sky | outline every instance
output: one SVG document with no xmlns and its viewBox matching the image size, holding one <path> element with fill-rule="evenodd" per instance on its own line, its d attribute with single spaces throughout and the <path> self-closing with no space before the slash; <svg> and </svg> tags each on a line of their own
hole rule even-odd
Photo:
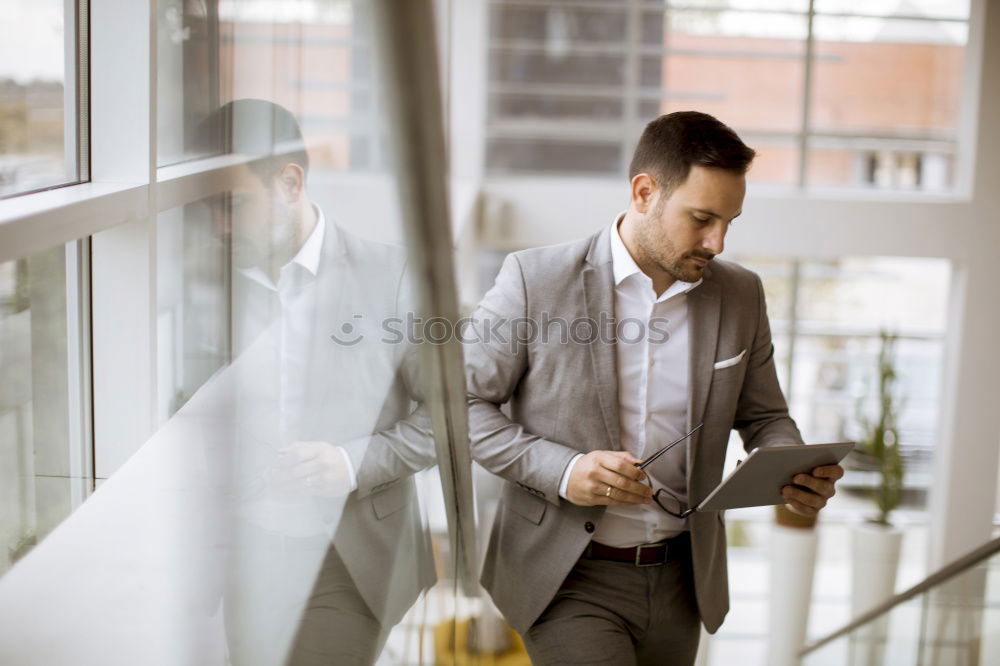
<svg viewBox="0 0 1000 666">
<path fill-rule="evenodd" d="M 64 77 L 64 0 L 0 0 L 0 79 L 11 78 L 23 82 L 39 79 L 51 81 L 62 81 Z"/>
</svg>

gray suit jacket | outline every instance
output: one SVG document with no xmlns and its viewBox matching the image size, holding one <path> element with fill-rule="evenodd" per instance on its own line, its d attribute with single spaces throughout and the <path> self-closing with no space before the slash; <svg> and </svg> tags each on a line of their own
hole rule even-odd
<svg viewBox="0 0 1000 666">
<path fill-rule="evenodd" d="M 607 227 L 594 235 L 575 242 L 514 253 L 506 259 L 495 284 L 478 307 L 466 352 L 470 429 L 474 458 L 490 471 L 506 479 L 481 580 L 513 628 L 524 633 L 542 613 L 586 547 L 606 508 L 576 506 L 558 496 L 559 481 L 568 463 L 579 451 L 620 450 L 618 385 L 612 323 L 614 304 L 611 248 Z M 748 451 L 762 445 L 801 443 L 801 435 L 789 415 L 777 379 L 762 285 L 757 275 L 732 263 L 716 260 L 705 270 L 703 283 L 688 294 L 691 356 L 688 426 L 705 422 L 688 447 L 688 495 L 692 504 L 701 500 L 721 481 L 729 432 L 737 427 Z M 711 633 L 720 626 L 729 608 L 724 517 L 717 513 L 695 513 L 689 518 L 696 596 L 702 621 Z M 570 340 L 565 344 L 555 324 L 548 339 L 536 334 L 556 317 L 570 322 Z M 715 371 L 714 364 L 745 351 L 740 362 Z M 606 330 L 588 336 L 591 326 Z"/>
<path fill-rule="evenodd" d="M 419 417 L 408 418 L 423 395 L 415 346 L 389 343 L 383 322 L 402 319 L 413 308 L 407 276 L 405 248 L 367 240 L 342 230 L 328 219 L 319 270 L 315 282 L 308 287 L 314 298 L 294 301 L 289 308 L 305 308 L 303 319 L 311 324 L 295 338 L 294 344 L 307 349 L 308 364 L 290 381 L 304 385 L 295 431 L 297 439 L 326 441 L 344 448 L 353 462 L 358 488 L 346 498 L 312 498 L 286 508 L 290 512 L 312 511 L 319 522 L 337 526 L 333 542 L 364 599 L 375 616 L 387 626 L 398 623 L 420 593 L 436 581 L 429 538 L 422 523 L 413 474 L 436 463 L 432 436 Z M 278 352 L 278 327 L 272 324 L 252 341 L 234 364 L 241 419 L 239 429 L 261 440 L 276 440 L 277 412 L 269 392 L 279 381 L 263 370 Z M 271 447 L 258 446 L 259 451 L 240 450 L 246 466 L 265 469 L 274 464 Z"/>
</svg>

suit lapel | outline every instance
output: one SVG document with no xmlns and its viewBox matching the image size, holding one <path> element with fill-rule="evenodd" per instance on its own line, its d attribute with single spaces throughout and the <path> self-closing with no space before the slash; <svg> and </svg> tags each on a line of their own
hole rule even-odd
<svg viewBox="0 0 1000 666">
<path fill-rule="evenodd" d="M 688 430 L 703 421 L 713 373 L 719 336 L 721 308 L 721 292 L 718 284 L 707 275 L 704 282 L 688 294 L 690 374 L 689 381 Z M 688 446 L 687 469 L 689 496 L 691 496 L 691 483 L 702 431 L 698 431 Z"/>
<path fill-rule="evenodd" d="M 619 397 L 616 347 L 614 337 L 616 328 L 612 325 L 608 331 L 599 331 L 588 344 L 603 418 L 612 450 L 620 450 Z M 614 317 L 614 293 L 613 274 L 610 259 L 610 247 L 606 228 L 596 236 L 588 256 L 589 265 L 583 271 L 584 298 L 587 315 L 596 328 L 609 317 Z"/>
</svg>

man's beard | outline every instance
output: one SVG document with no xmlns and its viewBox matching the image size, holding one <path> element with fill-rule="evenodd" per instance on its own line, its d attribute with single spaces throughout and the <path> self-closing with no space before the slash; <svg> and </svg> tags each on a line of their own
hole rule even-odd
<svg viewBox="0 0 1000 666">
<path fill-rule="evenodd" d="M 670 263 L 659 263 L 662 268 L 675 279 L 684 282 L 695 282 L 701 278 L 704 269 L 696 264 L 685 264 L 690 257 L 682 257 Z"/>
<path fill-rule="evenodd" d="M 704 269 L 690 261 L 691 257 L 696 256 L 710 260 L 713 255 L 697 252 L 681 254 L 671 240 L 666 236 L 659 238 L 653 233 L 662 217 L 665 201 L 661 200 L 646 220 L 639 234 L 639 245 L 648 262 L 655 263 L 658 267 L 676 280 L 684 282 L 695 282 L 701 278 Z"/>
<path fill-rule="evenodd" d="M 237 268 L 246 269 L 256 267 L 266 271 L 270 268 L 275 259 L 280 257 L 283 263 L 293 256 L 297 247 L 297 234 L 299 221 L 294 211 L 283 209 L 279 204 L 279 200 L 276 195 L 267 211 L 268 219 L 263 231 L 256 237 L 233 234 L 231 239 L 233 262 Z"/>
</svg>

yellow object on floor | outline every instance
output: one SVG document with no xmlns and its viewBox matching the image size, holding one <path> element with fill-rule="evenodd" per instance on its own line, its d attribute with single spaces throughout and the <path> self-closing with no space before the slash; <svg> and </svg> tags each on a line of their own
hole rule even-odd
<svg viewBox="0 0 1000 666">
<path fill-rule="evenodd" d="M 470 620 L 461 620 L 455 623 L 455 639 L 453 645 L 453 621 L 449 620 L 438 625 L 434 629 L 435 653 L 435 662 L 437 666 L 532 666 L 519 634 L 508 627 L 511 647 L 503 653 L 495 654 L 482 654 L 469 651 L 468 642 Z"/>
</svg>

